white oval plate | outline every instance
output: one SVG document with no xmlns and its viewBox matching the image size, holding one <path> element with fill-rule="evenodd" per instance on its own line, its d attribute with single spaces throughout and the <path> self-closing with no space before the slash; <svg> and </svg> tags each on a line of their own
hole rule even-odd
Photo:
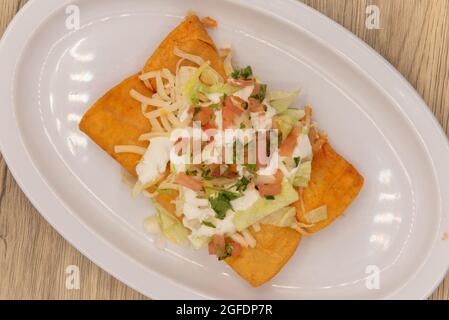
<svg viewBox="0 0 449 320">
<path fill-rule="evenodd" d="M 424 103 L 408 83 L 376 53 L 350 33 L 313 10 L 294 1 L 247 1 L 101 0 L 93 1 L 31 0 L 12 22 L 2 41 L 0 49 L 0 93 L 3 103 L 0 112 L 0 141 L 2 152 L 16 180 L 39 211 L 63 236 L 99 266 L 138 291 L 155 298 L 260 298 L 265 299 L 358 298 L 426 298 L 444 277 L 449 261 L 449 243 L 441 238 L 449 230 L 448 211 L 449 181 L 448 177 L 449 149 L 446 137 Z M 366 183 L 360 195 L 342 218 L 324 231 L 303 240 L 296 254 L 274 280 L 258 289 L 251 288 L 228 267 L 207 256 L 207 251 L 196 252 L 170 245 L 164 250 L 157 249 L 152 238 L 144 234 L 141 221 L 154 210 L 145 199 L 131 200 L 128 188 L 121 183 L 118 165 L 77 128 L 81 116 L 106 90 L 138 70 L 164 37 L 190 8 L 202 15 L 211 15 L 219 21 L 219 28 L 211 33 L 219 45 L 231 42 L 237 53 L 236 61 L 242 65 L 251 64 L 260 77 L 276 88 L 302 88 L 304 95 L 296 104 L 311 103 L 321 127 L 327 131 L 334 147 L 364 175 Z M 81 12 L 81 28 L 75 32 L 65 28 L 67 3 L 75 3 Z M 379 289 L 373 289 L 376 283 L 371 276 L 379 269 Z"/>
</svg>

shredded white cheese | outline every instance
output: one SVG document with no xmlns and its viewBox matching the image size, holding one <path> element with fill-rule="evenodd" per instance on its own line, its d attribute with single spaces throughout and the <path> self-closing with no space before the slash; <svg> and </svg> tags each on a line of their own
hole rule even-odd
<svg viewBox="0 0 449 320">
<path fill-rule="evenodd" d="M 114 147 L 114 152 L 117 153 L 132 153 L 142 155 L 144 155 L 146 151 L 147 150 L 143 147 L 132 145 L 118 145 Z"/>
</svg>

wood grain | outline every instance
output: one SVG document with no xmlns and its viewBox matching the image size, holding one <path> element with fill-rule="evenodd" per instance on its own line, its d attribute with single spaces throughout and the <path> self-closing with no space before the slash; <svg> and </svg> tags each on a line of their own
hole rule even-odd
<svg viewBox="0 0 449 320">
<path fill-rule="evenodd" d="M 103 271 L 83 256 L 59 235 L 36 211 L 19 188 L 10 174 L 2 157 L 0 155 L 0 299 L 146 299 L 142 295 L 129 288 Z M 318 10 L 351 31 L 382 55 L 405 76 L 421 95 L 433 112 L 447 134 L 449 134 L 449 0 L 304 0 L 303 2 Z M 0 35 L 17 12 L 27 0 L 0 0 Z M 370 30 L 365 27 L 365 9 L 368 4 L 376 4 L 380 9 L 381 17 L 380 30 Z M 81 276 L 80 290 L 66 290 L 65 285 L 66 277 L 65 270 L 68 265 L 80 266 Z M 445 280 L 430 298 L 449 300 L 449 275 Z"/>
</svg>

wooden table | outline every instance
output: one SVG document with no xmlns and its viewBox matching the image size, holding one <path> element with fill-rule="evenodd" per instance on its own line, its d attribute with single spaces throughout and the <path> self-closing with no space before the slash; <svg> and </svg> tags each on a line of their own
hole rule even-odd
<svg viewBox="0 0 449 320">
<path fill-rule="evenodd" d="M 142 295 L 129 288 L 102 270 L 83 256 L 67 242 L 44 220 L 30 203 L 17 185 L 0 154 L 0 299 L 146 299 Z M 449 0 L 346 0 L 305 0 L 305 2 L 344 26 L 366 42 L 396 67 L 418 91 L 430 107 L 447 134 L 449 133 Z M 0 0 L 0 36 L 10 21 L 27 0 Z M 66 276 L 65 272 L 68 265 L 80 266 L 81 276 L 81 290 L 67 290 L 65 286 Z M 367 4 L 376 4 L 380 9 L 380 29 L 369 30 L 365 26 Z M 432 296 L 432 299 L 449 299 L 449 275 Z"/>
</svg>

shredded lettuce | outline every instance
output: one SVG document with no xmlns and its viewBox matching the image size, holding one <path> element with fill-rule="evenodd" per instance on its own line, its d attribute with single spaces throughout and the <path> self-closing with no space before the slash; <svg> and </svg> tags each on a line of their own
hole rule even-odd
<svg viewBox="0 0 449 320">
<path fill-rule="evenodd" d="M 328 219 L 327 205 L 323 205 L 306 213 L 305 214 L 304 216 L 308 223 L 314 224 Z"/>
<path fill-rule="evenodd" d="M 206 62 L 207 63 L 204 63 L 194 72 L 186 83 L 183 88 L 183 92 L 190 102 L 196 104 L 198 103 L 198 89 L 200 88 L 201 84 L 200 77 L 203 72 L 208 68 L 210 63 Z"/>
<path fill-rule="evenodd" d="M 192 246 L 195 250 L 198 250 L 202 248 L 207 245 L 210 241 L 211 239 L 210 237 L 194 235 L 191 235 L 187 238 L 189 239 Z"/>
<path fill-rule="evenodd" d="M 313 151 L 312 148 L 308 134 L 302 133 L 298 138 L 298 142 L 293 152 L 293 157 L 299 157 L 303 160 L 312 160 L 313 155 Z"/>
<path fill-rule="evenodd" d="M 295 124 L 304 117 L 305 113 L 304 110 L 296 109 L 288 109 L 276 115 L 273 119 L 273 120 L 277 126 L 277 128 L 281 131 L 282 139 L 284 139 L 288 136 L 292 129 Z"/>
<path fill-rule="evenodd" d="M 156 215 L 154 215 L 149 217 L 144 220 L 144 230 L 150 234 L 159 234 L 161 231 L 159 224 L 158 219 Z"/>
<path fill-rule="evenodd" d="M 269 92 L 269 99 L 268 97 L 269 102 L 277 111 L 279 113 L 286 111 L 290 106 L 295 98 L 299 95 L 299 90 L 291 92 L 281 91 L 273 91 Z"/>
<path fill-rule="evenodd" d="M 287 206 L 294 202 L 298 200 L 298 193 L 291 185 L 286 179 L 282 184 L 282 192 L 274 197 L 274 200 L 268 200 L 264 198 L 258 200 L 248 209 L 240 211 L 237 211 L 233 219 L 234 224 L 237 230 L 241 231 L 247 228 L 275 211 Z"/>
<path fill-rule="evenodd" d="M 155 202 L 155 206 L 157 211 L 157 217 L 160 229 L 165 237 L 170 241 L 176 244 L 181 245 L 186 245 L 189 241 L 188 237 L 189 233 L 188 229 L 184 227 L 182 223 L 176 219 L 168 212 L 161 206 Z"/>
<path fill-rule="evenodd" d="M 223 84 L 222 82 L 221 84 L 217 84 L 210 86 L 206 86 L 204 85 L 200 86 L 199 90 L 203 93 L 206 94 L 222 94 L 231 95 L 239 90 L 239 88 L 227 83 Z"/>
<path fill-rule="evenodd" d="M 201 75 L 200 78 L 202 82 L 208 85 L 212 85 L 223 84 L 224 80 L 222 76 L 216 71 L 213 68 L 209 67 L 211 68 L 206 68 Z"/>
<path fill-rule="evenodd" d="M 280 227 L 293 227 L 296 223 L 296 212 L 295 208 L 291 207 L 284 207 L 272 213 L 261 220 L 260 219 L 260 223 L 264 224 L 268 224 Z"/>
<path fill-rule="evenodd" d="M 310 180 L 312 167 L 311 164 L 313 163 L 310 161 L 307 161 L 300 163 L 299 167 L 293 179 L 293 185 L 296 187 L 307 187 Z"/>
</svg>

